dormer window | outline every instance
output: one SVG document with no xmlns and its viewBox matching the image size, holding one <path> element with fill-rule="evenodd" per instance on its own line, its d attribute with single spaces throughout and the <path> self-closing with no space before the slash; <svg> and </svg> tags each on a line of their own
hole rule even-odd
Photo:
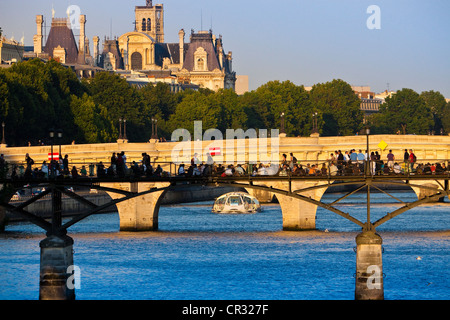
<svg viewBox="0 0 450 320">
<path fill-rule="evenodd" d="M 200 47 L 195 51 L 194 56 L 194 71 L 206 71 L 208 70 L 207 65 L 207 52 L 201 47 Z"/>
</svg>

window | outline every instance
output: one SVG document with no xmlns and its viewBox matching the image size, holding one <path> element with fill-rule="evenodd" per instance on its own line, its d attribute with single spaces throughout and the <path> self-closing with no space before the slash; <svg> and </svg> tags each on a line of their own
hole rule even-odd
<svg viewBox="0 0 450 320">
<path fill-rule="evenodd" d="M 151 19 L 149 17 L 147 20 L 147 31 L 151 31 L 152 29 L 151 23 Z"/>
<path fill-rule="evenodd" d="M 145 17 L 142 21 L 142 31 L 144 31 L 145 32 L 147 28 L 146 27 L 146 21 Z"/>
<path fill-rule="evenodd" d="M 197 70 L 202 71 L 204 70 L 204 60 L 201 58 L 197 60 Z"/>
<path fill-rule="evenodd" d="M 200 47 L 195 51 L 194 56 L 194 71 L 206 71 L 208 70 L 207 63 L 207 53 L 204 48 Z"/>
</svg>

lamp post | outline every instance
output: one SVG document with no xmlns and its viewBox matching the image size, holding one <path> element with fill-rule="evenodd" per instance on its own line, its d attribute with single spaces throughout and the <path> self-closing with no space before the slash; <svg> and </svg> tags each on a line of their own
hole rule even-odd
<svg viewBox="0 0 450 320">
<path fill-rule="evenodd" d="M 370 128 L 368 127 L 367 126 L 365 130 L 366 136 L 366 150 L 367 154 L 366 165 L 366 175 L 369 175 L 370 173 L 370 159 L 369 146 L 369 142 Z"/>
<path fill-rule="evenodd" d="M 284 119 L 285 113 L 283 113 L 285 112 L 281 113 L 280 118 L 281 116 L 281 124 L 280 133 L 285 134 L 285 117 Z"/>
<path fill-rule="evenodd" d="M 5 139 L 5 135 L 4 131 L 5 127 L 5 123 L 3 121 L 2 124 L 2 139 L 1 144 L 4 145 L 6 144 Z"/>
<path fill-rule="evenodd" d="M 59 160 L 60 162 L 62 158 L 61 145 L 61 139 L 63 135 L 63 133 L 62 129 L 58 129 L 57 134 L 59 145 Z"/>
<path fill-rule="evenodd" d="M 124 121 L 124 131 L 123 135 L 124 133 L 123 139 L 126 140 L 127 140 L 126 130 L 126 126 L 127 120 L 126 119 L 122 120 Z"/>
<path fill-rule="evenodd" d="M 54 141 L 55 131 L 52 127 L 49 131 L 49 134 L 51 146 L 50 166 L 50 177 L 53 177 L 54 175 L 54 171 L 53 154 L 53 149 Z"/>
<path fill-rule="evenodd" d="M 150 119 L 152 120 L 152 135 L 151 139 L 158 139 L 157 126 L 157 122 L 158 120 L 154 118 Z"/>
<path fill-rule="evenodd" d="M 154 128 L 154 118 L 151 118 L 152 131 L 151 135 L 151 139 L 154 139 L 155 135 Z"/>
<path fill-rule="evenodd" d="M 313 134 L 318 133 L 318 121 L 317 116 L 318 118 L 318 113 L 316 112 L 312 114 L 313 122 L 313 128 L 312 132 Z"/>
<path fill-rule="evenodd" d="M 123 139 L 122 134 L 122 118 L 119 118 L 119 140 Z"/>
</svg>

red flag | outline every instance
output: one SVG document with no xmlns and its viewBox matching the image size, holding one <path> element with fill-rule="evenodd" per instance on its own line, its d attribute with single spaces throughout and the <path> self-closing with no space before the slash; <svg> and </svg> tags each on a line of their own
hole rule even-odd
<svg viewBox="0 0 450 320">
<path fill-rule="evenodd" d="M 53 160 L 59 161 L 59 154 L 57 153 L 53 153 Z M 50 153 L 48 153 L 48 160 L 51 161 L 52 159 L 52 154 Z"/>
<path fill-rule="evenodd" d="M 211 157 L 212 156 L 219 156 L 221 155 L 221 151 L 220 147 L 213 147 L 215 148 L 211 148 L 209 149 Z"/>
</svg>

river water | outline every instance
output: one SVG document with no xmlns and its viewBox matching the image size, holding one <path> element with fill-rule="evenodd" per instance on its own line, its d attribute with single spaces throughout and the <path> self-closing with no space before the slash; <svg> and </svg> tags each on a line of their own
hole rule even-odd
<svg viewBox="0 0 450 320">
<path fill-rule="evenodd" d="M 353 300 L 355 284 L 355 237 L 360 231 L 360 227 L 329 211 L 318 208 L 315 231 L 297 232 L 282 231 L 282 217 L 280 207 L 275 204 L 266 205 L 263 212 L 252 215 L 219 215 L 211 213 L 212 202 L 161 207 L 159 215 L 159 231 L 139 233 L 119 232 L 119 218 L 117 213 L 95 215 L 71 227 L 68 234 L 74 239 L 74 262 L 80 269 L 79 287 L 76 291 L 76 300 Z M 450 298 L 449 262 L 450 236 L 450 204 L 446 198 L 446 203 L 422 206 L 405 213 L 379 227 L 377 231 L 383 238 L 383 256 L 384 290 L 385 300 L 446 300 Z M 37 300 L 39 293 L 39 272 L 40 254 L 39 243 L 45 236 L 40 228 L 26 223 L 8 225 L 5 233 L 0 236 L 0 300 Z M 365 194 L 356 194 L 342 203 L 338 208 L 364 221 L 366 213 Z M 382 194 L 372 194 L 372 222 L 399 206 Z M 416 198 L 414 193 L 400 192 L 393 195 L 410 202 Z M 329 202 L 341 196 L 340 194 L 325 194 L 323 200 Z"/>
</svg>

